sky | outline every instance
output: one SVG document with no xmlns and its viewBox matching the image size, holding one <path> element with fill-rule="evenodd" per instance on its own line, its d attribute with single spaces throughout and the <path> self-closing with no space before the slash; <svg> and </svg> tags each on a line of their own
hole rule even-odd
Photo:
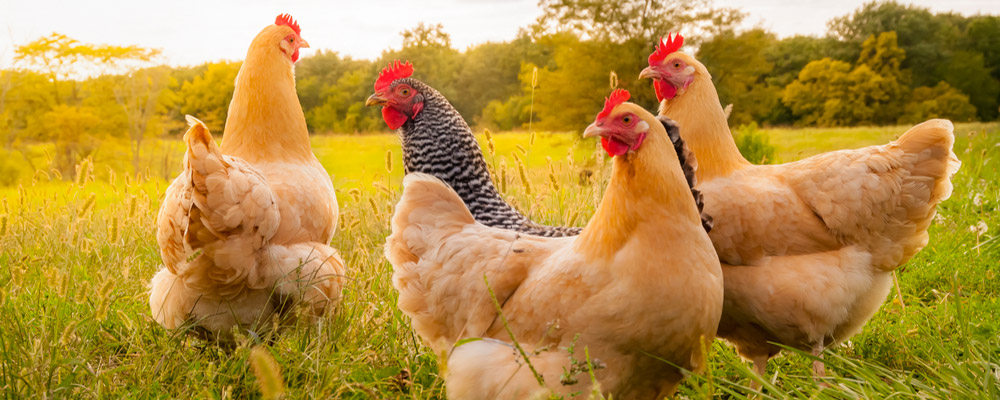
<svg viewBox="0 0 1000 400">
<path fill-rule="evenodd" d="M 288 12 L 298 20 L 304 37 L 314 49 L 329 49 L 357 58 L 374 59 L 385 49 L 401 47 L 401 31 L 414 27 L 418 22 L 441 23 L 452 38 L 453 46 L 459 49 L 489 41 L 505 41 L 515 37 L 519 29 L 532 23 L 541 13 L 536 0 L 367 0 L 243 1 L 183 0 L 165 1 L 119 0 L 56 1 L 48 0 L 0 0 L 0 68 L 9 67 L 14 46 L 54 32 L 62 33 L 83 42 L 122 45 L 134 45 L 162 49 L 165 63 L 172 65 L 194 65 L 209 61 L 242 59 L 252 38 L 278 14 Z M 762 26 L 783 37 L 799 34 L 820 35 L 826 31 L 826 22 L 835 17 L 849 13 L 864 4 L 867 0 L 715 0 L 715 5 L 739 8 L 748 13 L 747 26 Z M 1000 0 L 903 0 L 936 11 L 953 11 L 963 14 L 1000 14 Z M 303 50 L 305 57 L 311 50 Z"/>
</svg>

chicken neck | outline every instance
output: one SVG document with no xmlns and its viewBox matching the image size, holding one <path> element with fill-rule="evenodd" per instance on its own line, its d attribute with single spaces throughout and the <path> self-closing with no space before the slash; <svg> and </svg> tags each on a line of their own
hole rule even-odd
<svg viewBox="0 0 1000 400">
<path fill-rule="evenodd" d="M 576 249 L 594 259 L 599 258 L 610 259 L 631 240 L 638 239 L 656 249 L 666 251 L 681 241 L 674 240 L 680 235 L 704 234 L 699 214 L 669 138 L 659 122 L 654 121 L 655 125 L 645 141 L 641 151 L 615 157 L 611 179 L 599 207 L 577 241 Z"/>
<path fill-rule="evenodd" d="M 698 75 L 685 92 L 678 94 L 675 98 L 662 101 L 659 114 L 669 117 L 678 123 L 681 129 L 681 135 L 698 160 L 698 167 L 696 174 L 698 180 L 710 179 L 714 177 L 727 175 L 738 169 L 751 165 L 741 154 L 734 140 L 721 104 L 710 77 Z"/>
<path fill-rule="evenodd" d="M 258 47 L 256 41 L 251 47 L 236 79 L 234 95 L 229 107 L 221 149 L 224 154 L 240 157 L 252 163 L 273 161 L 309 163 L 315 159 L 311 150 L 306 122 L 295 88 L 293 66 L 277 52 Z"/>
</svg>

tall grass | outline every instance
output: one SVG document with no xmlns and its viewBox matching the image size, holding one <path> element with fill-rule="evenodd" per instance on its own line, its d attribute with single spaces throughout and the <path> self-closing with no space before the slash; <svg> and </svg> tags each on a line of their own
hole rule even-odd
<svg viewBox="0 0 1000 400">
<path fill-rule="evenodd" d="M 231 348 L 161 329 L 149 316 L 147 282 L 161 266 L 154 236 L 154 217 L 167 182 L 152 173 L 133 174 L 87 163 L 69 178 L 38 172 L 0 191 L 0 392 L 4 397 L 113 398 L 249 398 L 283 396 L 290 398 L 443 398 L 436 358 L 411 330 L 408 319 L 396 309 L 390 266 L 382 257 L 382 246 L 399 191 L 399 146 L 381 137 L 315 138 L 320 158 L 331 172 L 365 169 L 363 177 L 336 177 L 342 216 L 333 244 L 347 261 L 349 278 L 340 309 L 315 325 L 297 321 L 278 334 L 266 329 L 241 332 Z M 680 396 L 692 398 L 996 398 L 1000 368 L 999 283 L 995 280 L 1000 257 L 995 233 L 1000 225 L 996 210 L 1000 195 L 997 159 L 1000 133 L 994 125 L 989 132 L 961 130 L 956 150 L 964 163 L 952 198 L 940 206 L 940 216 L 931 228 L 931 243 L 899 273 L 902 302 L 890 299 L 860 335 L 841 347 L 825 352 L 830 387 L 821 387 L 809 376 L 811 356 L 792 351 L 771 361 L 761 394 L 750 393 L 752 373 L 726 344 L 715 343 L 706 374 L 693 376 L 682 385 Z M 486 157 L 505 196 L 542 223 L 583 225 L 600 199 L 610 169 L 596 144 L 565 135 L 539 134 L 532 145 L 528 135 L 494 134 L 482 136 Z M 335 141 L 353 155 L 338 157 L 326 144 Z M 868 140 L 867 131 L 858 133 L 859 141 Z"/>
</svg>

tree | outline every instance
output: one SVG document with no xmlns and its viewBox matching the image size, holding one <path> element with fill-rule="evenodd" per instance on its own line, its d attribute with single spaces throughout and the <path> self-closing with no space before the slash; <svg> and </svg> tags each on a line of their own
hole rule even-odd
<svg viewBox="0 0 1000 400">
<path fill-rule="evenodd" d="M 910 80 L 910 71 L 901 69 L 906 57 L 906 52 L 897 46 L 897 32 L 891 31 L 868 37 L 863 44 L 861 52 L 857 63 L 858 67 L 867 66 L 874 74 L 873 79 L 857 82 L 861 85 L 876 83 L 871 89 L 876 93 L 866 105 L 873 109 L 874 114 L 870 121 L 879 124 L 892 123 L 902 111 L 905 102 Z"/>
<path fill-rule="evenodd" d="M 235 84 L 235 79 L 241 66 L 241 62 L 220 62 L 208 64 L 203 73 L 192 80 L 183 84 L 177 94 L 180 106 L 181 114 L 189 114 L 205 122 L 211 132 L 223 132 L 229 104 L 233 95 Z"/>
<path fill-rule="evenodd" d="M 614 71 L 619 78 L 618 87 L 631 90 L 633 102 L 651 108 L 657 103 L 648 81 L 637 81 L 637 75 L 646 65 L 646 58 L 650 51 L 646 45 L 636 42 L 622 44 L 601 40 L 591 40 L 583 41 L 568 32 L 539 38 L 540 45 L 553 49 L 551 63 L 538 69 L 537 84 L 534 90 L 534 102 L 535 122 L 537 128 L 561 131 L 572 130 L 581 130 L 592 121 L 596 112 L 600 110 L 604 98 L 610 93 L 609 74 Z M 533 74 L 521 74 L 522 87 L 526 96 L 532 95 Z"/>
<path fill-rule="evenodd" d="M 992 76 L 996 79 L 1000 80 L 1000 16 L 984 16 L 980 15 L 971 18 L 966 32 L 969 48 L 982 54 L 985 66 L 991 70 Z"/>
<path fill-rule="evenodd" d="M 523 94 L 519 77 L 523 65 L 527 63 L 542 64 L 549 59 L 542 48 L 523 32 L 515 39 L 509 42 L 497 43 L 486 43 L 469 48 L 462 56 L 462 65 L 455 78 L 459 90 L 451 101 L 470 123 L 480 120 L 488 104 L 493 102 L 504 103 Z"/>
<path fill-rule="evenodd" d="M 307 121 L 314 130 L 320 132 L 357 133 L 355 132 L 377 130 L 383 128 L 380 115 L 363 106 L 367 96 L 371 94 L 372 84 L 377 77 L 371 67 L 367 66 L 343 74 L 331 85 L 326 87 L 321 95 L 324 101 L 321 105 L 307 112 Z"/>
<path fill-rule="evenodd" d="M 981 53 L 968 51 L 955 51 L 947 63 L 940 66 L 940 74 L 947 83 L 964 93 L 968 95 L 971 103 L 976 107 L 980 119 L 989 121 L 997 118 L 998 112 L 997 108 L 1000 95 L 1000 81 L 992 77 L 989 70 L 985 65 L 985 59 Z"/>
<path fill-rule="evenodd" d="M 907 78 L 907 73 L 899 68 L 906 55 L 895 44 L 895 35 L 890 31 L 876 37 L 869 37 L 865 42 L 857 63 L 853 68 L 847 63 L 826 58 L 808 63 L 799 74 L 798 78 L 787 86 L 783 92 L 782 101 L 803 124 L 835 126 L 858 124 L 881 124 L 895 122 L 902 112 L 908 89 L 904 82 Z"/>
<path fill-rule="evenodd" d="M 122 108 L 127 118 L 127 129 L 132 147 L 132 164 L 134 173 L 139 173 L 141 168 L 140 163 L 142 145 L 145 137 L 162 133 L 163 129 L 163 121 L 166 109 L 170 107 L 175 100 L 174 95 L 167 90 L 171 78 L 169 68 L 164 66 L 160 66 L 138 70 L 119 76 L 118 83 L 115 88 L 114 95 L 117 102 Z"/>
<path fill-rule="evenodd" d="M 961 33 L 951 16 L 944 14 L 933 14 L 926 8 L 910 5 L 905 5 L 892 1 L 873 1 L 866 4 L 851 14 L 834 19 L 829 23 L 830 32 L 844 41 L 847 46 L 860 49 L 859 45 L 872 35 L 876 36 L 883 32 L 894 31 L 898 34 L 899 47 L 905 51 L 906 57 L 900 68 L 912 70 L 915 85 L 933 85 L 942 78 L 937 72 L 940 63 L 947 60 L 949 49 L 956 47 Z"/>
<path fill-rule="evenodd" d="M 775 40 L 774 35 L 759 29 L 755 29 L 738 34 L 731 31 L 714 36 L 699 47 L 697 57 L 712 74 L 712 79 L 718 92 L 722 106 L 733 103 L 734 107 L 729 119 L 731 125 L 741 125 L 766 118 L 780 102 L 780 87 L 771 87 L 765 83 L 764 78 L 775 66 L 767 59 L 764 49 L 768 48 Z"/>
<path fill-rule="evenodd" d="M 131 62 L 147 62 L 160 54 L 157 50 L 131 46 L 101 45 L 82 43 L 58 32 L 16 47 L 14 60 L 24 64 L 26 68 L 38 71 L 49 76 L 53 85 L 53 93 L 58 105 L 61 101 L 59 93 L 60 83 L 72 77 L 81 78 L 91 72 L 107 72 Z M 75 101 L 79 98 L 74 84 L 71 98 Z"/>
<path fill-rule="evenodd" d="M 909 102 L 906 106 L 904 114 L 897 121 L 902 124 L 915 124 L 933 118 L 943 118 L 963 122 L 973 120 L 976 116 L 976 108 L 969 102 L 969 97 L 943 81 L 932 87 L 920 87 L 914 90 L 909 98 Z"/>
<path fill-rule="evenodd" d="M 659 37 L 682 28 L 686 30 L 685 34 L 695 38 L 699 36 L 697 30 L 708 30 L 712 32 L 731 27 L 739 23 L 744 15 L 737 10 L 726 8 L 713 8 L 711 0 L 682 1 L 678 0 L 634 0 L 612 1 L 570 0 L 540 0 L 539 5 L 543 12 L 532 28 L 536 36 L 563 31 L 573 33 L 585 39 L 607 40 L 620 43 L 629 42 L 639 42 L 651 44 Z"/>
<path fill-rule="evenodd" d="M 57 105 L 52 110 L 45 113 L 40 120 L 42 131 L 46 133 L 44 137 L 58 144 L 54 159 L 55 166 L 65 178 L 72 177 L 75 167 L 79 161 L 91 155 L 97 148 L 100 142 L 100 136 L 96 128 L 100 123 L 100 119 L 92 108 L 66 105 Z"/>
</svg>

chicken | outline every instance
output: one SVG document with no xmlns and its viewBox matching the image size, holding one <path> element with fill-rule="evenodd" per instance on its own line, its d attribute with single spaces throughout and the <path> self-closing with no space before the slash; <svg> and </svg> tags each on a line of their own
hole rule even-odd
<svg viewBox="0 0 1000 400">
<path fill-rule="evenodd" d="M 488 227 L 477 222 L 454 190 L 433 176 L 413 172 L 404 178 L 404 191 L 392 220 L 392 233 L 386 244 L 386 257 L 394 267 L 393 284 L 398 291 L 398 307 L 411 318 L 414 329 L 440 358 L 449 399 L 520 399 L 549 390 L 563 394 L 594 389 L 589 378 L 576 379 L 570 373 L 560 386 L 560 376 L 571 369 L 571 359 L 596 358 L 607 367 L 594 371 L 601 390 L 617 398 L 650 399 L 672 394 L 683 376 L 679 368 L 698 370 L 704 366 L 707 346 L 713 341 L 722 306 L 723 284 L 719 262 L 701 222 L 698 208 L 667 132 L 678 129 L 673 123 L 660 121 L 637 105 L 626 103 L 628 91 L 614 91 L 594 123 L 585 130 L 584 137 L 600 136 L 614 159 L 612 177 L 598 210 L 579 236 L 556 238 L 528 236 L 509 230 Z M 542 387 L 524 363 L 525 354 L 546 385 Z M 511 334 L 526 351 L 515 352 Z M 574 344 L 578 352 L 572 357 L 563 349 Z M 456 343 L 466 338 L 485 338 L 467 343 Z"/>
<path fill-rule="evenodd" d="M 366 106 L 382 105 L 383 119 L 391 129 L 398 129 L 402 141 L 404 164 L 407 173 L 421 172 L 431 174 L 447 183 L 456 191 L 478 221 L 488 226 L 516 230 L 524 233 L 549 237 L 569 236 L 579 234 L 582 228 L 545 226 L 531 221 L 503 199 L 493 184 L 480 148 L 470 128 L 462 117 L 443 95 L 427 85 L 410 77 L 413 72 L 413 64 L 396 61 L 382 71 L 374 86 L 376 92 L 366 100 Z"/>
<path fill-rule="evenodd" d="M 698 159 L 697 186 L 705 196 L 706 210 L 716 222 L 710 236 L 722 262 L 725 279 L 725 305 L 718 335 L 734 344 L 741 355 L 753 361 L 756 372 L 763 374 L 767 360 L 781 351 L 772 341 L 819 355 L 825 347 L 837 344 L 857 333 L 879 308 L 891 288 L 892 272 L 906 262 L 928 243 L 927 229 L 939 203 L 949 197 L 952 189 L 950 178 L 961 166 L 952 150 L 954 139 L 952 122 L 934 119 L 911 128 L 897 140 L 886 145 L 831 152 L 780 165 L 752 165 L 739 154 L 708 70 L 694 58 L 679 51 L 684 39 L 679 35 L 660 43 L 639 78 L 653 78 L 656 95 L 661 100 L 660 115 L 673 119 L 682 127 L 682 136 Z M 813 363 L 816 375 L 824 375 L 822 361 Z"/>
<path fill-rule="evenodd" d="M 213 337 L 224 337 L 235 326 L 245 327 L 268 320 L 291 303 L 306 308 L 312 316 L 321 316 L 338 302 L 344 280 L 345 265 L 337 251 L 329 246 L 336 225 L 338 206 L 330 179 L 311 151 L 303 114 L 295 92 L 292 67 L 300 48 L 309 46 L 299 35 L 299 26 L 285 14 L 255 37 L 238 76 L 221 149 L 215 143 L 205 125 L 189 116 L 190 127 L 184 138 L 188 147 L 182 172 L 168 188 L 158 215 L 157 239 L 164 265 L 151 282 L 150 307 L 154 319 L 169 330 L 179 328 L 188 321 Z"/>
</svg>

